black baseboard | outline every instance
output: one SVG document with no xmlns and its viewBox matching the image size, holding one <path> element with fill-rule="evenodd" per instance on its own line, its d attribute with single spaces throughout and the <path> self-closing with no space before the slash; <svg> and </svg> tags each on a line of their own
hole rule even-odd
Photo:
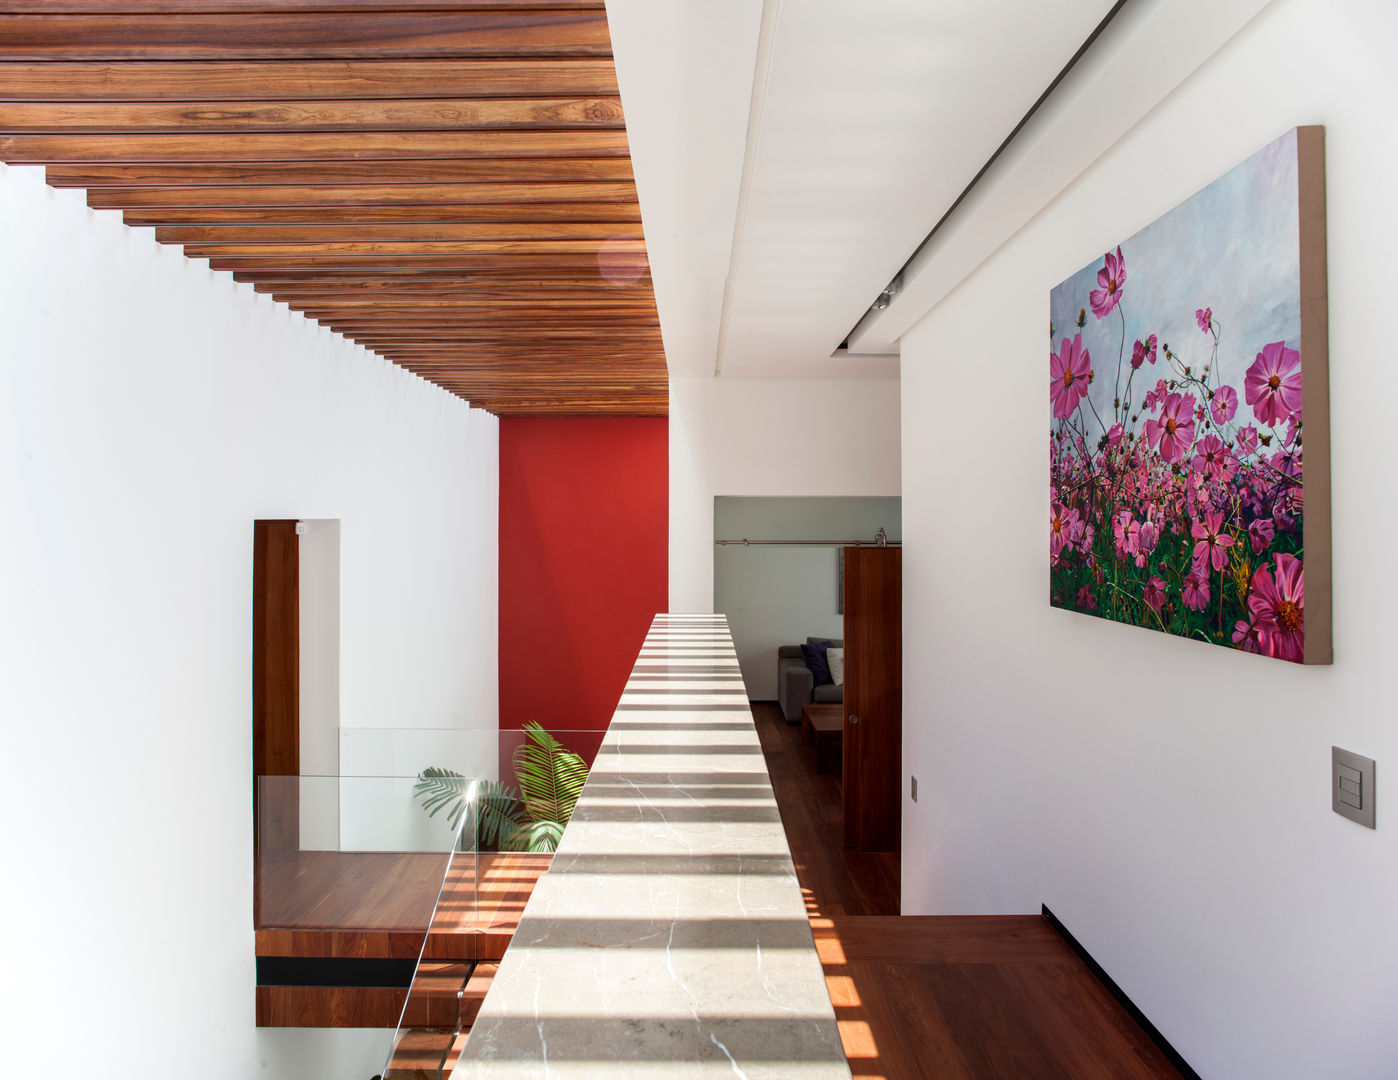
<svg viewBox="0 0 1398 1080">
<path fill-rule="evenodd" d="M 411 985 L 417 965 L 417 958 L 355 958 L 258 956 L 256 960 L 256 981 L 259 986 L 368 987 L 406 988 Z"/>
<path fill-rule="evenodd" d="M 1046 905 L 1041 905 L 1041 914 L 1088 967 L 1187 1080 L 1203 1080 L 1198 1074 L 1068 930 Z"/>
</svg>

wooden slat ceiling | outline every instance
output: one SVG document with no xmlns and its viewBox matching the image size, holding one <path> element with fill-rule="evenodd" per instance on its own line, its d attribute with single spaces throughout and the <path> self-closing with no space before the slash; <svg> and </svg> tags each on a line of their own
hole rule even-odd
<svg viewBox="0 0 1398 1080">
<path fill-rule="evenodd" d="M 172 244 L 441 387 L 499 415 L 667 414 L 667 379 L 603 0 L 0 0 L 0 161 L 46 166 L 50 185 L 86 188 L 91 207 L 120 210 L 129 225 L 154 227 L 157 241 Z"/>
</svg>

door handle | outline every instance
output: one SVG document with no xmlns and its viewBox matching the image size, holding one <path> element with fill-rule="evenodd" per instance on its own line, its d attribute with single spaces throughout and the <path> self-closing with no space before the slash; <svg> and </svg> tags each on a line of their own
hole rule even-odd
<svg viewBox="0 0 1398 1080">
<path fill-rule="evenodd" d="M 859 718 L 857 714 L 850 714 L 848 722 L 852 725 L 859 724 Z"/>
</svg>

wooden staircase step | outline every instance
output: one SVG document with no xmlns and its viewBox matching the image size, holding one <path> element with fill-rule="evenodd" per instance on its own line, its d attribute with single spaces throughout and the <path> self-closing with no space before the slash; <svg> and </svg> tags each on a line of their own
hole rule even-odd
<svg viewBox="0 0 1398 1080">
<path fill-rule="evenodd" d="M 470 963 L 424 961 L 419 968 L 410 991 L 403 1016 L 403 1026 L 418 1028 L 455 1028 L 460 1014 L 463 993 L 473 969 Z"/>
<path fill-rule="evenodd" d="M 476 965 L 462 995 L 460 1017 L 463 1031 L 468 1030 L 479 1014 L 482 1003 L 490 987 L 499 966 L 497 962 L 485 961 Z"/>
<path fill-rule="evenodd" d="M 440 1080 L 449 1074 L 460 1052 L 458 1032 L 453 1027 L 448 1029 L 432 1028 L 417 1028 L 405 1030 L 400 1034 L 382 1080 Z"/>
</svg>

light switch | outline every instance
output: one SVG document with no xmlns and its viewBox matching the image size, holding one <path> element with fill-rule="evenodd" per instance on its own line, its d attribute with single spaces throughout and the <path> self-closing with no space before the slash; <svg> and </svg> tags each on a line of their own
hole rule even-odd
<svg viewBox="0 0 1398 1080">
<path fill-rule="evenodd" d="M 1375 763 L 1372 759 L 1332 746 L 1332 810 L 1368 828 L 1375 828 Z"/>
</svg>

